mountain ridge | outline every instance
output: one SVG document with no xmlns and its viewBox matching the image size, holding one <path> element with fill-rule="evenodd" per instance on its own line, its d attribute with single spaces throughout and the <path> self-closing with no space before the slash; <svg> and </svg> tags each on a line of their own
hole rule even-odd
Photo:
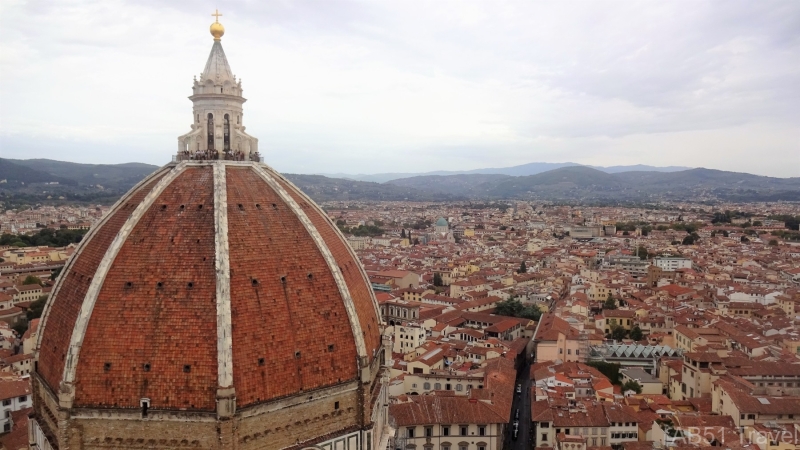
<svg viewBox="0 0 800 450">
<path fill-rule="evenodd" d="M 361 181 L 386 182 L 398 179 L 419 176 L 432 176 L 436 175 L 443 176 L 477 174 L 490 174 L 514 176 L 520 176 L 533 175 L 564 167 L 579 166 L 589 167 L 609 173 L 617 173 L 629 171 L 640 171 L 644 170 L 658 172 L 672 172 L 686 170 L 691 168 L 680 166 L 666 166 L 662 167 L 638 164 L 634 165 L 623 165 L 603 167 L 587 165 L 570 162 L 560 163 L 534 162 L 515 166 L 496 168 L 484 168 L 461 171 L 433 171 L 421 173 L 390 173 L 368 174 L 324 173 L 318 174 L 324 176 L 350 179 Z"/>
<path fill-rule="evenodd" d="M 559 201 L 624 202 L 681 201 L 800 201 L 800 178 L 779 178 L 701 168 L 667 172 L 647 171 L 627 171 L 612 173 L 583 165 L 569 165 L 531 175 L 518 176 L 479 173 L 443 175 L 423 175 L 396 179 L 382 183 L 304 174 L 283 174 L 316 201 L 456 201 L 472 199 L 494 200 L 509 199 L 538 199 Z M 72 163 L 50 160 L 0 160 L 0 195 L 16 204 L 86 202 L 109 203 L 115 200 L 144 177 L 156 170 L 157 166 L 135 163 L 113 165 Z"/>
</svg>

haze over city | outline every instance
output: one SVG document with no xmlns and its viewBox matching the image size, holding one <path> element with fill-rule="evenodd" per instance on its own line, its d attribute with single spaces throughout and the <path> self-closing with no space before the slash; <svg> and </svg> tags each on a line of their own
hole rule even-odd
<svg viewBox="0 0 800 450">
<path fill-rule="evenodd" d="M 162 165 L 174 154 L 176 138 L 190 123 L 192 77 L 200 73 L 208 52 L 206 12 L 220 6 L 227 31 L 225 38 L 228 60 L 244 84 L 247 132 L 258 137 L 265 160 L 280 171 L 296 173 L 339 173 L 416 172 L 512 166 L 536 161 L 565 162 L 607 166 L 637 164 L 703 167 L 781 177 L 800 176 L 800 57 L 800 2 L 659 2 L 249 2 L 171 2 L 113 1 L 3 2 L 0 68 L 0 153 L 7 158 L 46 158 L 86 163 L 142 162 Z"/>
</svg>

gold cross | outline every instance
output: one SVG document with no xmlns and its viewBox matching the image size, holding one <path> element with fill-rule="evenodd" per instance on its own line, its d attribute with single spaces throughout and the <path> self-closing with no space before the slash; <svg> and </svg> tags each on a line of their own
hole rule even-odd
<svg viewBox="0 0 800 450">
<path fill-rule="evenodd" d="M 216 20 L 215 20 L 218 24 L 218 20 L 219 16 L 222 16 L 222 14 L 218 12 L 218 9 L 216 9 L 214 14 L 211 15 L 216 17 Z"/>
</svg>

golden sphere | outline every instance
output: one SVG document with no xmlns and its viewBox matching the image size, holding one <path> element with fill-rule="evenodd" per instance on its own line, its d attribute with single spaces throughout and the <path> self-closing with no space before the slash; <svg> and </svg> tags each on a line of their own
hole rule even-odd
<svg viewBox="0 0 800 450">
<path fill-rule="evenodd" d="M 224 27 L 219 22 L 215 22 L 211 24 L 210 28 L 210 32 L 212 36 L 213 36 L 215 40 L 220 40 L 220 39 L 224 34 Z"/>
</svg>

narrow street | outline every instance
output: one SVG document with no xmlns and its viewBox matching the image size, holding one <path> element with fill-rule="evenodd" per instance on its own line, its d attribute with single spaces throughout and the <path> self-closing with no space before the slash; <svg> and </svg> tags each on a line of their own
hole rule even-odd
<svg viewBox="0 0 800 450">
<path fill-rule="evenodd" d="M 530 363 L 526 363 L 517 374 L 517 383 L 522 385 L 522 392 L 519 396 L 515 396 L 514 404 L 512 408 L 512 419 L 508 427 L 507 437 L 504 443 L 504 449 L 509 450 L 529 450 L 531 447 L 530 433 L 531 423 L 531 414 L 530 407 L 531 403 L 530 396 L 530 388 L 532 384 L 529 377 L 530 367 Z M 519 432 L 516 440 L 513 439 L 513 425 L 514 419 L 517 409 L 519 409 Z"/>
</svg>

